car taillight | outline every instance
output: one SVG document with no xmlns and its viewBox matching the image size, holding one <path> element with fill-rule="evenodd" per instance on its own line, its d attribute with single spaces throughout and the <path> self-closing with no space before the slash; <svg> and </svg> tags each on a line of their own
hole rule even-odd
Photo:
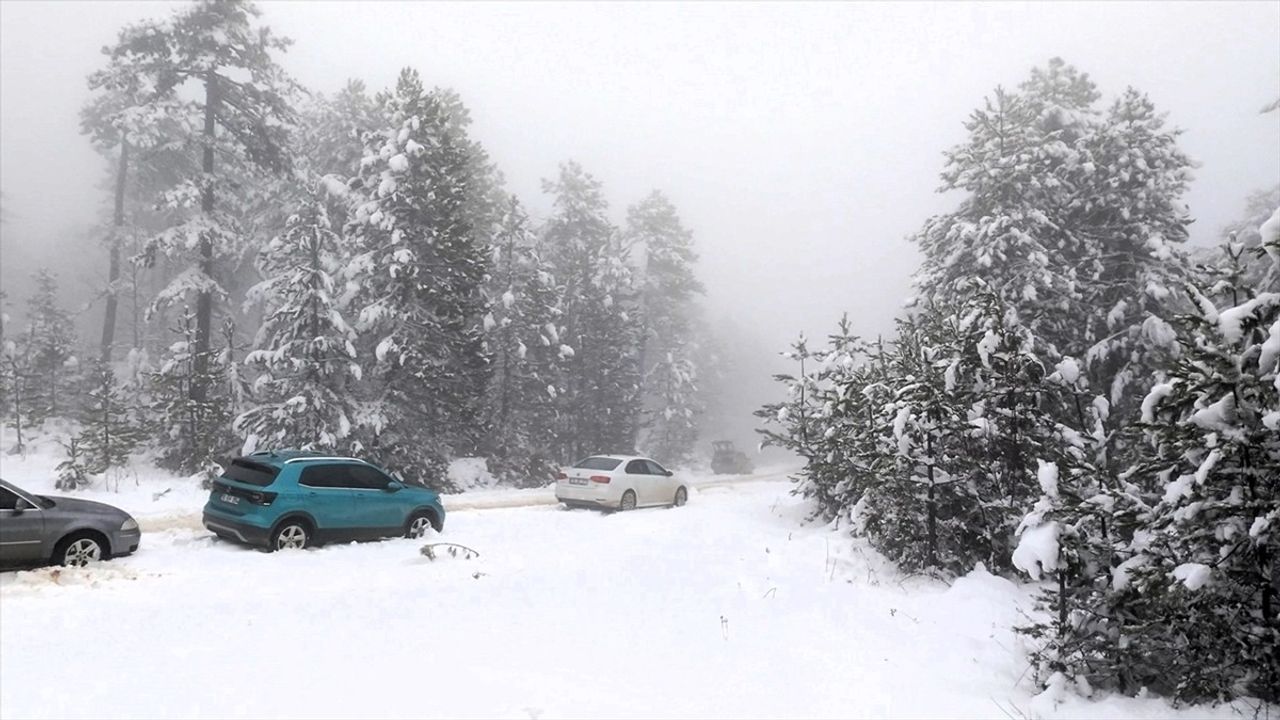
<svg viewBox="0 0 1280 720">
<path fill-rule="evenodd" d="M 568 478 L 567 474 L 563 472 L 559 472 L 556 476 L 557 481 L 558 480 L 564 480 Z"/>
<path fill-rule="evenodd" d="M 606 484 L 610 482 L 611 478 L 609 476 L 599 475 L 589 477 L 591 482 Z"/>
<path fill-rule="evenodd" d="M 266 506 L 271 504 L 277 497 L 277 493 L 269 492 L 253 492 L 249 494 L 249 501 L 258 505 Z"/>
</svg>

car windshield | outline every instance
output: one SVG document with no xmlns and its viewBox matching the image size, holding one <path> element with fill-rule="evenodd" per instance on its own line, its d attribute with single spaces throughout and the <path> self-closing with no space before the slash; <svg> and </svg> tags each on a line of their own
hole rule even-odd
<svg viewBox="0 0 1280 720">
<path fill-rule="evenodd" d="M 574 468 L 583 469 L 609 471 L 614 470 L 621 462 L 621 460 L 612 458 L 596 456 L 584 459 L 573 466 Z"/>
<path fill-rule="evenodd" d="M 232 480 L 261 487 L 269 486 L 278 474 L 279 470 L 271 466 L 243 459 L 236 459 L 226 468 L 223 477 Z"/>
</svg>

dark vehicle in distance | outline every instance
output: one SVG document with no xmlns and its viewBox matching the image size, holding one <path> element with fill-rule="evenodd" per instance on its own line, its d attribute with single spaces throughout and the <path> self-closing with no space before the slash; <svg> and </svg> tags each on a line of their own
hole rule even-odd
<svg viewBox="0 0 1280 720">
<path fill-rule="evenodd" d="M 713 441 L 713 455 L 711 465 L 713 472 L 717 474 L 750 474 L 753 470 L 753 465 L 745 453 L 736 450 L 732 442 L 727 440 Z"/>
<path fill-rule="evenodd" d="M 140 542 L 140 531 L 137 523 L 127 512 L 106 504 L 76 498 L 43 496 L 29 493 L 8 482 L 0 480 L 0 565 L 13 566 L 56 564 L 82 566 L 92 562 L 130 554 L 137 550 Z"/>
</svg>

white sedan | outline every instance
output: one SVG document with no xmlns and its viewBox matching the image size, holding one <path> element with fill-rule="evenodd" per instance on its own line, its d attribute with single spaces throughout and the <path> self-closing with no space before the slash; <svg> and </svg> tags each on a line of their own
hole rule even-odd
<svg viewBox="0 0 1280 720">
<path fill-rule="evenodd" d="M 624 511 L 647 506 L 683 506 L 688 498 L 687 485 L 674 474 L 649 458 L 633 456 L 599 455 L 585 458 L 571 467 L 563 468 L 557 477 L 555 493 L 558 501 L 570 507 L 578 506 L 608 508 Z"/>
</svg>

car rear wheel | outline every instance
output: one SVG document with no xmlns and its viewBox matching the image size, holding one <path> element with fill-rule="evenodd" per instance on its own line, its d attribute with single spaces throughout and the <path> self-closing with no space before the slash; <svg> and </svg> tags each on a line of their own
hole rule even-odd
<svg viewBox="0 0 1280 720">
<path fill-rule="evenodd" d="M 625 511 L 634 510 L 636 507 L 636 496 L 633 490 L 627 490 L 624 493 L 620 502 L 619 509 L 621 511 Z"/>
<path fill-rule="evenodd" d="M 295 520 L 288 520 L 281 524 L 272 534 L 268 550 L 281 550 L 304 549 L 310 544 L 311 536 L 309 527 L 301 521 Z"/>
<path fill-rule="evenodd" d="M 61 540 L 55 550 L 54 557 L 55 561 L 62 565 L 82 567 L 107 558 L 106 546 L 99 538 L 87 533 L 77 533 Z"/>
<path fill-rule="evenodd" d="M 687 500 L 687 489 L 684 487 L 679 487 L 676 492 L 673 501 L 673 507 L 680 507 L 686 504 Z"/>
<path fill-rule="evenodd" d="M 412 516 L 406 524 L 406 538 L 415 539 L 421 538 L 426 535 L 429 530 L 433 529 L 434 525 L 431 520 L 431 517 L 425 513 L 419 513 Z"/>
</svg>

